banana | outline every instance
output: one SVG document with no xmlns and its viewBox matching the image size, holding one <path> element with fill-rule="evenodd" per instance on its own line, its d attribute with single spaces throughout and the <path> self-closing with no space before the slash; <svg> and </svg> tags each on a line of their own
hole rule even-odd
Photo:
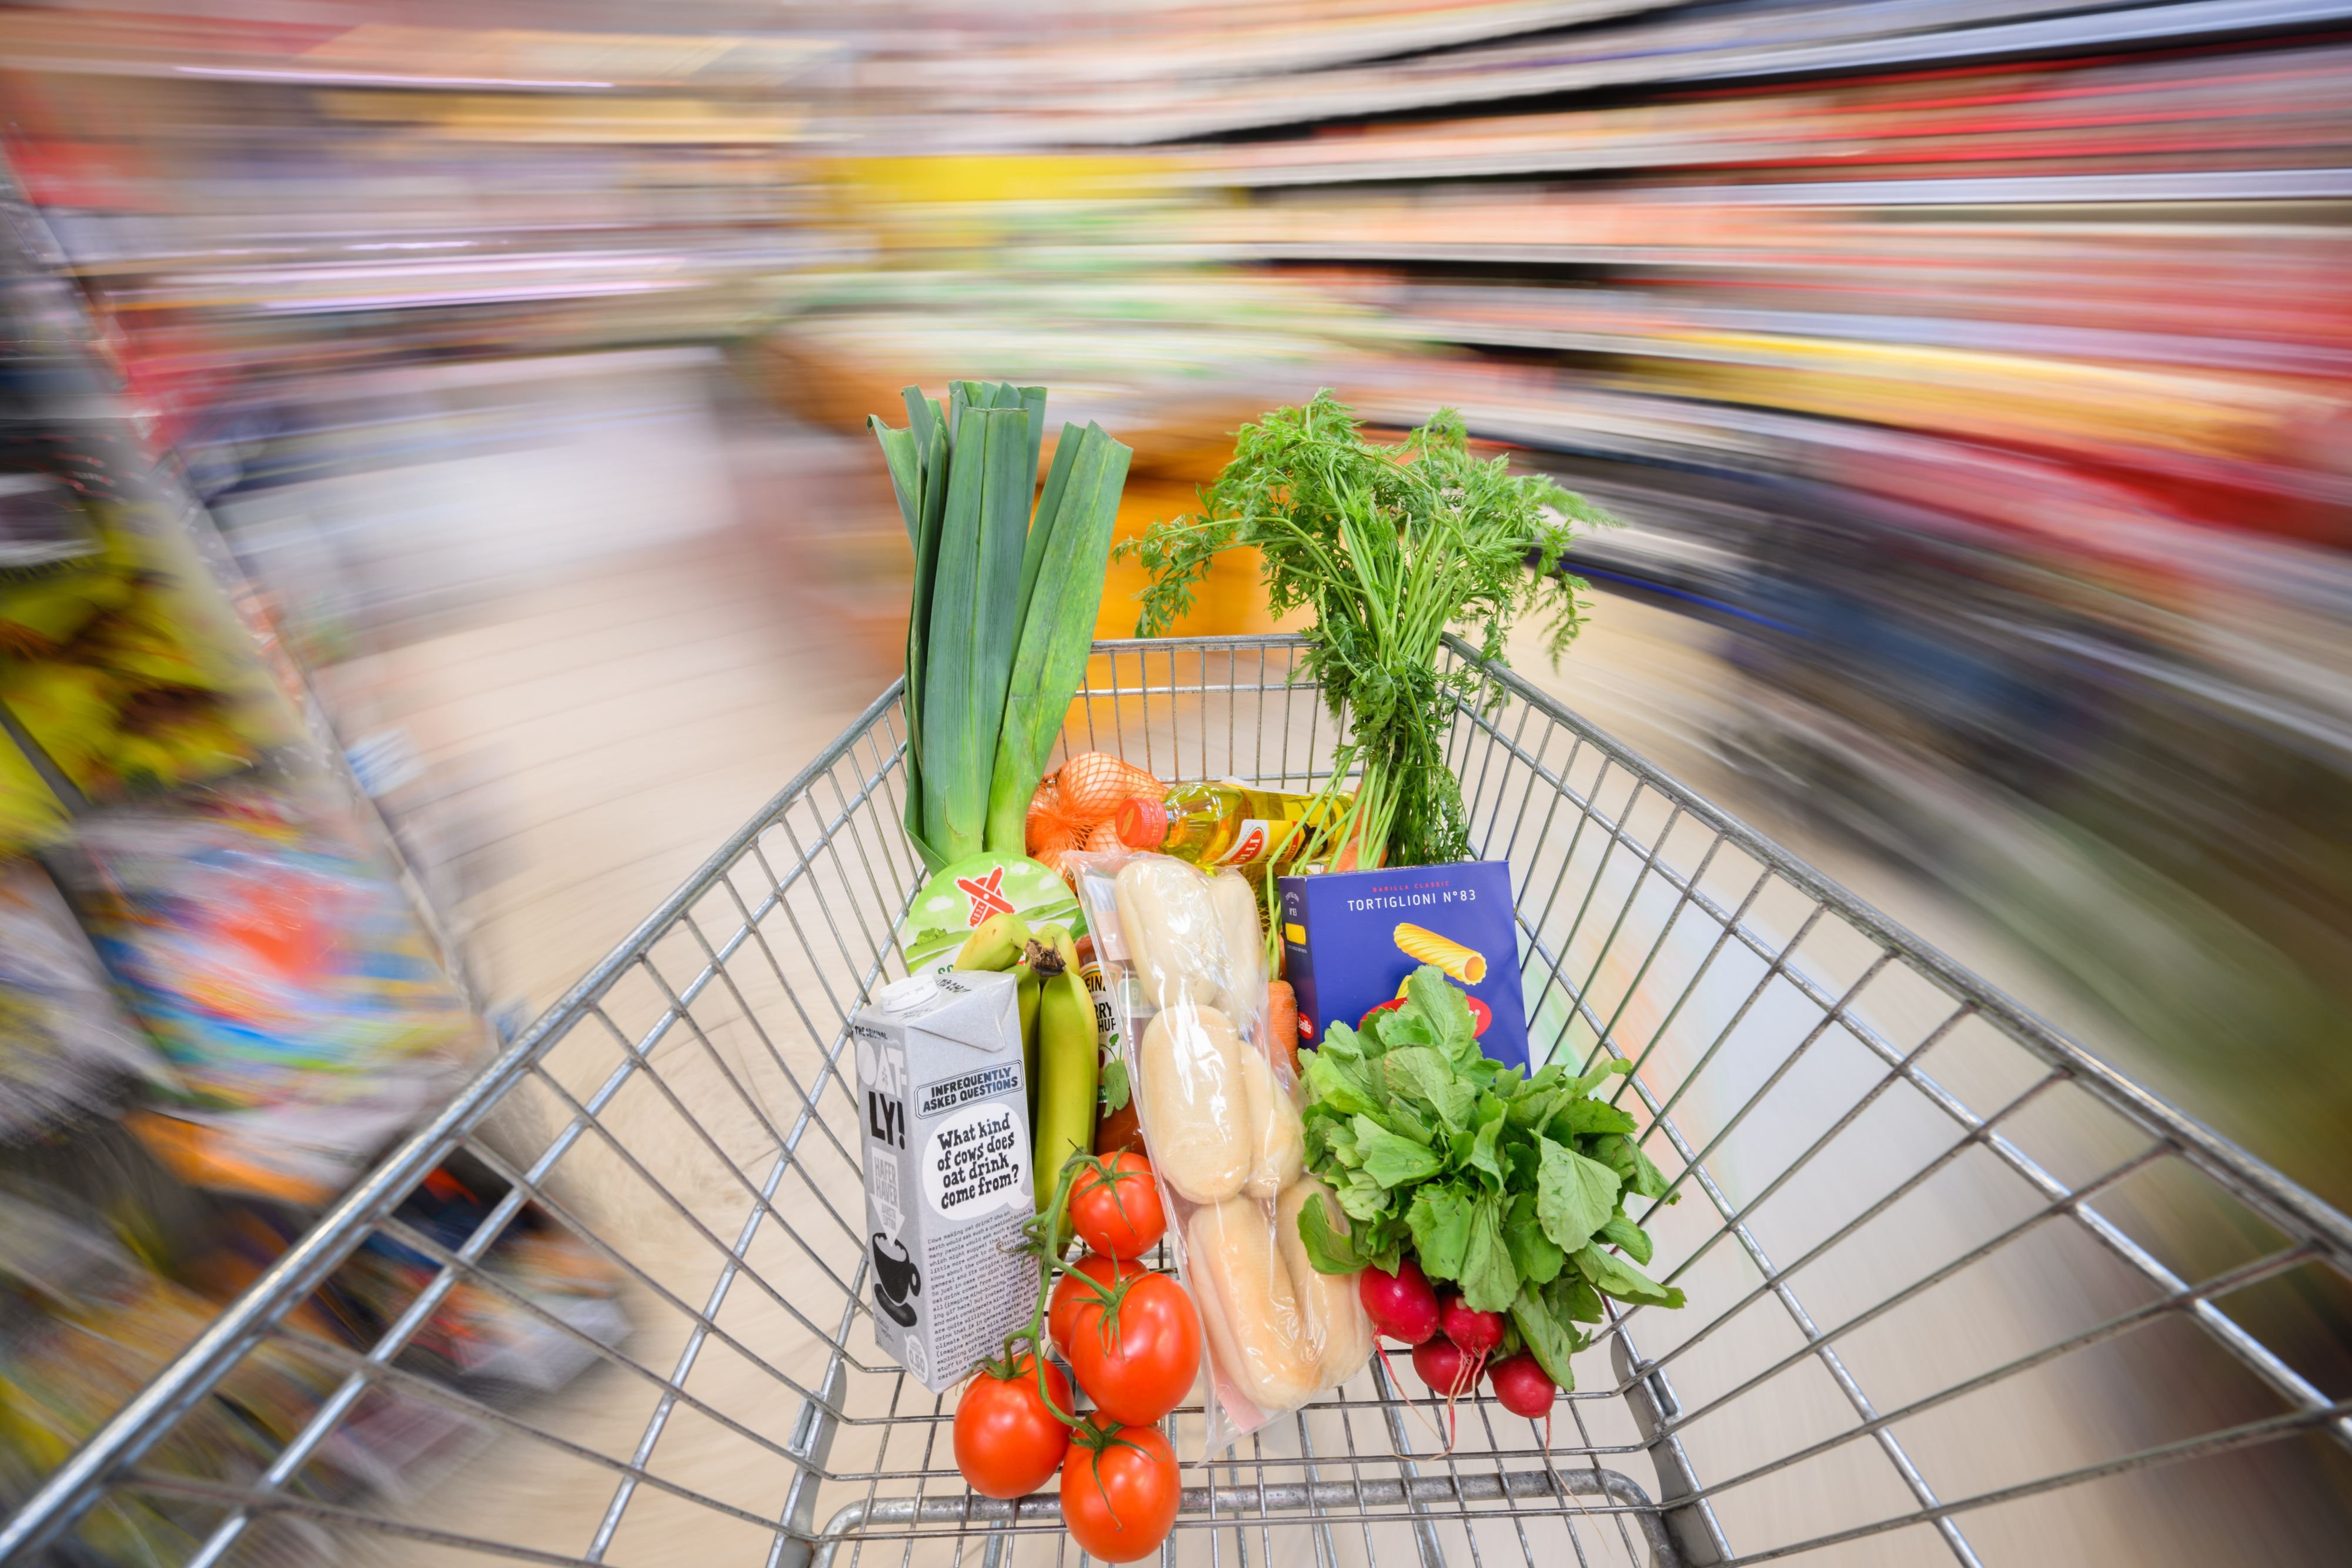
<svg viewBox="0 0 2352 1568">
<path fill-rule="evenodd" d="M 1045 934 L 1059 934 L 1060 946 L 1049 946 L 1043 937 L 1032 945 L 1030 963 L 1040 977 L 1037 1025 L 1038 1081 L 1034 1172 L 1037 1201 L 1041 1208 L 1051 1199 L 1064 1166 L 1072 1155 L 1092 1152 L 1097 1094 L 1098 1046 L 1094 1009 L 1076 964 L 1074 946 L 1065 929 L 1048 926 Z"/>
<path fill-rule="evenodd" d="M 1026 956 L 1013 967 L 1018 979 L 1017 1000 L 1022 1035 L 1027 1109 L 1031 1128 L 1035 1128 L 1038 1101 L 1038 1039 L 1037 1021 L 1043 982 L 1033 961 Z"/>
<path fill-rule="evenodd" d="M 1032 938 L 1032 947 L 1041 946 L 1055 954 L 1062 967 L 1076 971 L 1082 968 L 1075 941 L 1067 928 L 1060 924 L 1048 924 L 1037 928 Z M 1030 961 L 1035 963 L 1035 956 L 1033 951 Z"/>
<path fill-rule="evenodd" d="M 955 970 L 1003 972 L 1012 969 L 1030 941 L 1030 930 L 1017 914 L 1008 911 L 991 915 L 973 930 L 952 964 Z"/>
</svg>

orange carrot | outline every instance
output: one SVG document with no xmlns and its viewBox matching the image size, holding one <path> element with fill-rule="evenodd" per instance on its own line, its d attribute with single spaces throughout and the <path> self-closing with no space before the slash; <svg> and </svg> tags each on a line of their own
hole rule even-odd
<svg viewBox="0 0 2352 1568">
<path fill-rule="evenodd" d="M 1297 1054 L 1299 1038 L 1297 1005 L 1293 987 L 1286 981 L 1276 979 L 1268 984 L 1268 1038 L 1272 1049 L 1280 1051 L 1288 1062 L 1295 1077 L 1298 1070 Z"/>
</svg>

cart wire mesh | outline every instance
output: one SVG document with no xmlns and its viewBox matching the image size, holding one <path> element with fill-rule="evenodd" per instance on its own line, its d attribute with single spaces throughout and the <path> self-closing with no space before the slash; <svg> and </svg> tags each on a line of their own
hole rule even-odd
<svg viewBox="0 0 2352 1568">
<path fill-rule="evenodd" d="M 1673 1191 L 1637 1218 L 1657 1239 L 1652 1272 L 1688 1291 L 1686 1309 L 1616 1308 L 1550 1420 L 1528 1422 L 1478 1396 L 1448 1406 L 1379 1359 L 1343 1389 L 1204 1462 L 1198 1405 L 1170 1417 L 1186 1490 L 1167 1562 L 1535 1564 L 2135 1561 L 2265 1540 L 2265 1498 L 2345 1496 L 2352 1424 L 2336 1327 L 2352 1314 L 2352 1223 L 2164 1104 L 1518 678 L 1497 669 L 1495 703 L 1456 711 L 1448 739 L 1481 855 L 1511 862 L 1534 1059 L 1632 1061 L 1615 1094 Z M 901 831 L 906 733 L 895 685 L 652 915 L 360 1185 L 0 1526 L 0 1563 L 85 1559 L 135 1509 L 158 1562 L 310 1561 L 849 1563 L 1076 1561 L 1050 1491 L 1012 1505 L 969 1493 L 949 1452 L 952 1410 L 879 1354 L 872 1336 L 847 1020 L 872 990 L 905 971 L 892 936 L 924 873 Z M 1064 747 L 1116 751 L 1165 779 L 1234 777 L 1298 789 L 1318 783 L 1339 737 L 1292 637 L 1098 643 Z M 500 1397 L 435 1377 L 413 1342 L 445 1301 L 483 1291 L 601 1364 L 563 1392 Z M 225 1470 L 169 1440 L 268 1354 L 323 1368 L 307 1421 L 264 1469 Z M 633 1332 L 596 1333 L 484 1264 L 491 1245 L 528 1208 L 569 1230 L 622 1276 Z M 304 1303 L 363 1242 L 425 1259 L 427 1283 L 363 1353 L 307 1330 Z M 402 1200 L 453 1155 L 490 1171 L 504 1193 L 472 1234 L 452 1242 L 402 1218 Z M 353 1461 L 403 1412 L 427 1411 L 468 1439 L 401 1465 Z"/>
</svg>

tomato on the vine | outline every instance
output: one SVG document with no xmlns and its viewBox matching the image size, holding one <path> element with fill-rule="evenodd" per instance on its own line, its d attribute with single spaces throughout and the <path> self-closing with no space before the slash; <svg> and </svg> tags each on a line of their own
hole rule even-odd
<svg viewBox="0 0 2352 1568">
<path fill-rule="evenodd" d="M 1045 1366 L 1045 1395 L 1040 1395 L 1035 1356 L 1024 1354 L 1007 1365 L 984 1365 L 967 1385 L 958 1402 L 952 1427 L 952 1448 L 958 1469 L 972 1490 L 993 1499 L 1017 1499 L 1035 1491 L 1051 1479 L 1070 1446 L 1072 1427 L 1045 1406 L 1047 1396 L 1066 1417 L 1076 1414 L 1067 1376 L 1049 1361 Z"/>
<path fill-rule="evenodd" d="M 1075 1230 L 1095 1252 L 1121 1259 L 1138 1259 L 1159 1242 L 1166 1228 L 1166 1218 L 1150 1166 L 1144 1155 L 1126 1150 L 1101 1156 L 1099 1168 L 1087 1166 L 1073 1182 L 1068 1207 Z"/>
<path fill-rule="evenodd" d="M 1181 1402 L 1194 1383 L 1202 1361 L 1202 1328 L 1197 1307 L 1181 1285 L 1166 1273 L 1148 1272 L 1103 1286 L 1104 1295 L 1081 1286 L 1067 1318 L 1068 1340 L 1062 1347 L 1079 1385 L 1105 1414 L 1118 1421 L 1144 1427 L 1157 1421 Z"/>
<path fill-rule="evenodd" d="M 1082 1299 L 1092 1299 L 1096 1292 L 1086 1281 L 1091 1281 L 1108 1289 L 1122 1280 L 1139 1277 L 1149 1271 L 1142 1264 L 1096 1254 L 1084 1257 L 1055 1282 L 1050 1298 L 1047 1318 L 1047 1335 L 1053 1345 L 1066 1357 L 1069 1353 L 1072 1319 Z"/>
<path fill-rule="evenodd" d="M 1156 1552 L 1172 1528 L 1181 1499 L 1177 1460 L 1165 1437 L 1153 1427 L 1108 1425 L 1096 1418 L 1074 1436 L 1060 1481 L 1063 1521 L 1082 1550 L 1108 1563 L 1137 1562 Z"/>
</svg>

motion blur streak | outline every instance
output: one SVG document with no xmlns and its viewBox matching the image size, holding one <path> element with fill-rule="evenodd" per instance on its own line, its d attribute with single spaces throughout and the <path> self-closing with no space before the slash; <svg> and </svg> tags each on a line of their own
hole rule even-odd
<svg viewBox="0 0 2352 1568">
<path fill-rule="evenodd" d="M 1457 406 L 1475 437 L 1604 501 L 1626 521 L 1578 550 L 1599 602 L 1588 641 L 1541 682 L 2299 1182 L 2352 1207 L 2352 0 L 1370 0 L 1029 5 L 129 0 L 0 8 L 6 162 L 34 213 L 22 239 L 72 280 L 151 448 L 207 507 L 452 940 L 477 1001 L 510 1028 L 581 973 L 892 674 L 903 628 L 907 547 L 862 422 L 908 383 L 977 375 L 1052 386 L 1057 417 L 1100 420 L 1138 448 L 1121 533 L 1189 506 L 1242 420 L 1328 385 L 1387 426 Z M 2137 1475 L 1987 1529 L 2017 1563 L 2339 1562 L 2352 1473 L 2318 1438 L 2275 1462 Z M 2105 1374 L 2136 1442 L 2251 1417 L 2221 1384 L 2147 1358 Z M 109 1252 L 105 1275 L 152 1367 L 250 1267 L 150 1279 Z M 2257 1243 L 2252 1218 L 2147 1190 L 2117 1197 L 2183 1277 L 2203 1279 Z M 2265 1322 L 2333 1398 L 2352 1388 L 2352 1302 L 2281 1290 Z M 506 1453 L 449 1510 L 595 1511 Z M 1269 625 L 1245 570 L 1212 577 L 1187 632 Z M 126 1389 L 121 1366 L 0 1493 L 48 1466 Z M 1125 635 L 1134 580 L 1116 565 L 1100 632 Z M 1949 1561 L 1907 1535 L 1840 1562 Z"/>
</svg>

